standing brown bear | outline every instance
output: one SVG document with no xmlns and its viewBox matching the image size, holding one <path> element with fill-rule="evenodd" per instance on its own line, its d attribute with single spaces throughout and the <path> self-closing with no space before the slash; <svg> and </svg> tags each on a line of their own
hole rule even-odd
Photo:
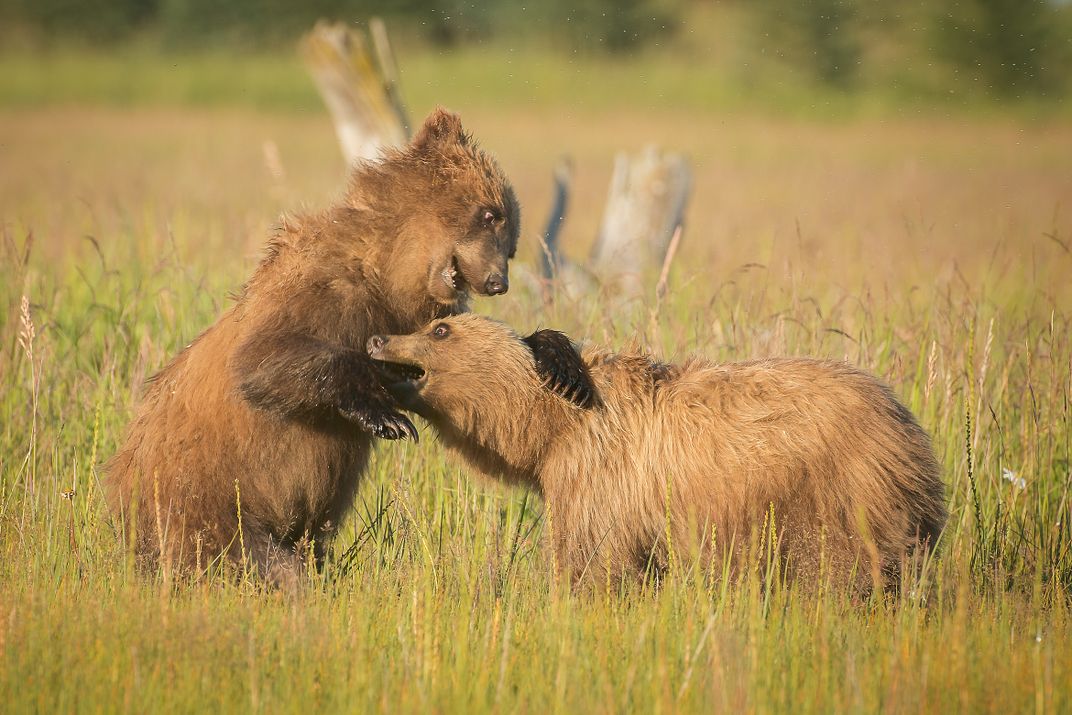
<svg viewBox="0 0 1072 715">
<path fill-rule="evenodd" d="M 120 449 L 107 466 L 106 485 L 112 509 L 136 535 L 136 551 L 147 561 L 204 569 L 220 558 L 250 559 L 262 576 L 276 583 L 294 583 L 309 543 L 318 561 L 351 503 L 370 454 L 373 435 L 386 439 L 417 438 L 417 432 L 382 385 L 364 349 L 373 333 L 413 331 L 433 318 L 464 311 L 470 289 L 484 296 L 508 291 L 508 259 L 513 258 L 519 234 L 519 207 L 512 188 L 498 165 L 465 133 L 457 115 L 439 109 L 429 116 L 410 145 L 387 151 L 381 160 L 357 165 L 342 201 L 322 213 L 285 220 L 235 304 L 152 379 Z"/>
<path fill-rule="evenodd" d="M 372 336 L 368 352 L 398 376 L 390 388 L 408 408 L 430 421 L 446 445 L 488 476 L 537 489 L 553 517 L 553 544 L 559 563 L 575 581 L 587 575 L 599 581 L 669 566 L 671 543 L 679 554 L 697 554 L 722 566 L 720 555 L 743 553 L 756 532 L 776 531 L 785 574 L 814 582 L 820 577 L 868 589 L 875 582 L 893 585 L 904 557 L 934 545 L 947 519 L 943 484 L 929 439 L 910 412 L 875 378 L 845 363 L 808 359 L 772 359 L 716 365 L 694 357 L 681 365 L 659 363 L 642 354 L 612 353 L 589 346 L 579 353 L 562 333 L 541 330 L 523 340 L 502 323 L 468 314 L 435 321 L 415 335 Z M 548 386 L 547 371 L 559 377 Z"/>
</svg>

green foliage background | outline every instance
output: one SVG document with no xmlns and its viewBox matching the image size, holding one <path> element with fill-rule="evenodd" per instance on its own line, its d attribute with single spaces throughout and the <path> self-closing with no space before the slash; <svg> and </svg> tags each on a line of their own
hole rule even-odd
<svg viewBox="0 0 1072 715">
<path fill-rule="evenodd" d="M 1070 86 L 1067 68 L 1072 61 L 1072 4 L 1055 0 L 941 0 L 917 5 L 880 3 L 869 0 L 720 0 L 594 0 L 582 3 L 560 0 L 534 3 L 523 0 L 402 0 L 388 4 L 371 0 L 233 0 L 225 3 L 206 0 L 5 0 L 0 5 L 0 35 L 8 46 L 42 48 L 75 45 L 106 46 L 134 42 L 169 51 L 199 49 L 238 51 L 269 51 L 289 46 L 320 17 L 360 23 L 374 14 L 388 18 L 397 34 L 443 49 L 492 44 L 511 48 L 536 46 L 573 55 L 636 53 L 657 48 L 704 54 L 717 50 L 704 41 L 704 35 L 717 34 L 705 19 L 740 19 L 741 41 L 748 49 L 732 58 L 745 65 L 772 60 L 786 68 L 796 68 L 816 82 L 848 91 L 891 79 L 887 73 L 872 73 L 870 66 L 892 67 L 914 87 L 935 76 L 951 87 L 970 87 L 1003 100 L 1028 96 L 1063 96 Z"/>
</svg>

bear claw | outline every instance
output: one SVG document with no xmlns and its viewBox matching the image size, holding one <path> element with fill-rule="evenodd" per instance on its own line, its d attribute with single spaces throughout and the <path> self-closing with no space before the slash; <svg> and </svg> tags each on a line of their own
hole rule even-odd
<svg viewBox="0 0 1072 715">
<path fill-rule="evenodd" d="M 347 412 L 343 415 L 355 422 L 375 436 L 387 440 L 411 439 L 415 442 L 419 442 L 418 432 L 412 422 L 405 416 L 397 412 L 381 410 L 360 410 Z"/>
</svg>

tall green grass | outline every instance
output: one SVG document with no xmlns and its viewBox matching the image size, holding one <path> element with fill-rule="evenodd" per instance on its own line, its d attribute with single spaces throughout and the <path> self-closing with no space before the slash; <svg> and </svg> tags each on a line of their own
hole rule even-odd
<svg viewBox="0 0 1072 715">
<path fill-rule="evenodd" d="M 460 711 L 936 711 L 1055 712 L 1072 709 L 1070 443 L 1072 439 L 1068 294 L 1044 295 L 1014 280 L 974 290 L 922 291 L 893 301 L 867 294 L 804 301 L 789 287 L 761 278 L 708 289 L 673 289 L 653 322 L 650 302 L 621 307 L 609 318 L 598 305 L 559 303 L 543 313 L 543 322 L 614 343 L 633 336 L 666 354 L 700 349 L 716 359 L 771 353 L 843 355 L 888 378 L 934 436 L 949 486 L 952 514 L 937 558 L 922 583 L 909 582 L 899 595 L 867 601 L 751 579 L 733 585 L 714 571 L 674 571 L 661 585 L 576 593 L 555 577 L 546 547 L 547 526 L 534 496 L 485 484 L 445 461 L 435 442 L 382 446 L 325 574 L 313 576 L 296 601 L 245 583 L 214 581 L 179 586 L 136 573 L 102 501 L 97 466 L 114 449 L 141 380 L 213 318 L 231 276 L 221 272 L 195 282 L 173 258 L 120 262 L 120 252 L 54 269 L 35 263 L 29 236 L 9 230 L 4 236 L 0 376 L 0 690 L 8 711 L 349 711 L 366 709 Z M 531 321 L 536 296 L 522 296 L 504 304 L 501 315 L 521 324 Z M 131 249 L 147 240 L 132 234 Z"/>
</svg>

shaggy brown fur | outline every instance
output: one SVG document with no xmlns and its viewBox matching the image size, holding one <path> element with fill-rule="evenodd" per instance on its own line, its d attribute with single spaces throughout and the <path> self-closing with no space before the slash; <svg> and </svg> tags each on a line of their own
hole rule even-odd
<svg viewBox="0 0 1072 715">
<path fill-rule="evenodd" d="M 668 564 L 667 534 L 676 552 L 713 555 L 712 537 L 724 555 L 732 542 L 735 555 L 765 525 L 772 509 L 787 575 L 816 577 L 821 564 L 836 581 L 865 584 L 895 578 L 903 558 L 921 545 L 933 545 L 946 521 L 944 490 L 928 436 L 888 389 L 872 377 L 844 363 L 806 359 L 771 359 L 722 365 L 693 358 L 679 365 L 660 364 L 641 354 L 615 354 L 589 347 L 579 355 L 562 335 L 546 330 L 522 340 L 506 325 L 470 314 L 436 321 L 417 334 L 372 337 L 369 353 L 409 379 L 391 386 L 402 403 L 429 421 L 448 445 L 484 474 L 540 491 L 553 518 L 553 539 L 558 560 L 572 576 L 616 577 Z M 573 402 L 545 388 L 529 344 L 556 339 L 562 347 L 557 360 L 576 363 Z M 585 395 L 586 380 L 595 394 Z M 590 409 L 574 404 L 592 401 Z"/>
<path fill-rule="evenodd" d="M 312 542 L 318 560 L 351 502 L 370 453 L 372 434 L 393 440 L 417 433 L 384 388 L 363 347 L 374 332 L 411 332 L 435 317 L 464 311 L 470 287 L 482 295 L 506 292 L 508 259 L 513 257 L 519 232 L 519 209 L 512 188 L 496 163 L 469 139 L 457 116 L 439 109 L 428 118 L 411 145 L 388 151 L 381 161 L 356 166 L 345 198 L 324 213 L 284 220 L 265 257 L 231 308 L 152 379 L 122 446 L 107 467 L 107 486 L 112 507 L 136 533 L 141 556 L 180 566 L 207 565 L 219 556 L 251 558 L 262 574 L 276 582 L 293 582 L 301 564 L 301 545 Z"/>
</svg>

